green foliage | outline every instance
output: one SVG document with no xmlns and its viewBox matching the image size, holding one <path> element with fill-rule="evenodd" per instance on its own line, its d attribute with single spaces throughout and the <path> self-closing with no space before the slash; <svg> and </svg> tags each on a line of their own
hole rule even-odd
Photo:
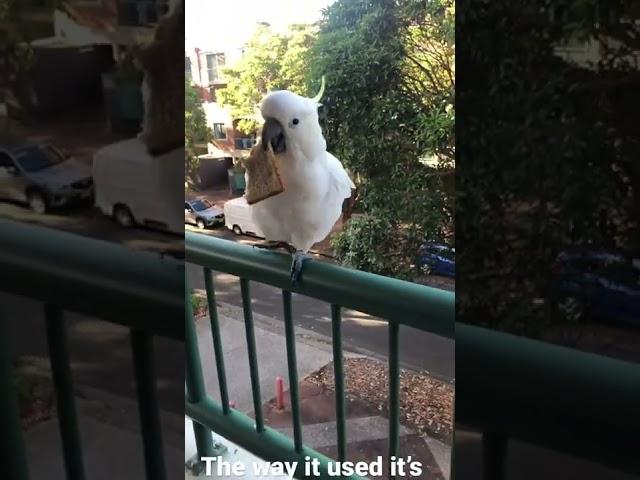
<svg viewBox="0 0 640 480">
<path fill-rule="evenodd" d="M 263 96 L 270 90 L 286 89 L 302 94 L 306 94 L 305 75 L 309 68 L 310 58 L 307 53 L 315 38 L 314 26 L 306 25 L 292 25 L 285 34 L 273 32 L 267 24 L 260 24 L 246 46 L 243 59 L 235 67 L 224 69 L 224 75 L 228 82 L 227 87 L 219 91 L 219 100 L 221 104 L 230 106 L 232 116 L 240 119 L 237 128 L 247 134 L 254 133 L 257 125 L 253 119 L 244 117 L 252 117 L 256 112 L 256 108 Z"/>
<path fill-rule="evenodd" d="M 8 91 L 13 91 L 14 95 L 18 101 L 23 100 L 23 93 L 26 89 L 28 82 L 27 76 L 34 64 L 34 53 L 30 43 L 30 28 L 22 20 L 20 13 L 21 5 L 13 0 L 0 0 L 0 65 L 4 71 L 0 78 L 0 102 L 4 101 Z"/>
<path fill-rule="evenodd" d="M 205 112 L 202 103 L 198 90 L 185 79 L 185 147 L 187 159 L 185 172 L 187 182 L 191 182 L 196 169 L 198 166 L 197 157 L 198 153 L 197 146 L 203 144 L 207 144 L 212 138 L 212 134 L 211 130 L 207 125 Z"/>
<path fill-rule="evenodd" d="M 415 264 L 420 239 L 406 235 L 397 235 L 401 225 L 393 222 L 392 216 L 376 215 L 356 215 L 347 222 L 343 230 L 332 238 L 332 243 L 337 259 L 344 265 L 374 273 L 392 276 L 404 279 L 412 279 L 418 271 Z M 407 252 L 417 252 L 412 256 Z"/>
<path fill-rule="evenodd" d="M 355 174 L 358 186 L 358 202 L 365 215 L 364 219 L 354 219 L 335 240 L 338 257 L 353 267 L 411 279 L 419 272 L 414 266 L 418 247 L 426 238 L 443 239 L 452 229 L 452 198 L 445 190 L 443 170 L 453 167 L 454 91 L 453 1 L 428 2 L 380 0 L 370 1 L 338 0 L 325 11 L 317 41 L 312 51 L 314 61 L 308 78 L 311 84 L 324 73 L 328 77 L 322 116 L 329 149 Z M 435 166 L 427 163 L 432 157 L 436 159 Z"/>
<path fill-rule="evenodd" d="M 12 0 L 0 0 L 0 22 L 5 22 L 9 20 L 12 7 Z"/>
<path fill-rule="evenodd" d="M 632 22 L 595 22 L 591 15 L 579 14 L 571 21 L 557 12 L 572 10 L 577 3 L 595 8 L 595 2 L 556 1 L 554 10 L 546 0 L 487 3 L 483 9 L 461 4 L 459 21 L 470 33 L 458 40 L 466 55 L 461 63 L 473 73 L 473 83 L 458 89 L 459 105 L 470 109 L 461 113 L 464 123 L 456 185 L 457 197 L 457 240 L 465 247 L 458 250 L 458 315 L 461 320 L 530 335 L 539 335 L 549 326 L 547 313 L 539 299 L 547 298 L 551 266 L 560 251 L 582 247 L 639 253 L 638 220 L 640 216 L 640 143 L 637 139 L 637 107 L 640 103 L 640 78 L 623 59 L 630 43 L 609 51 L 589 69 L 561 60 L 554 50 L 571 38 L 591 38 L 598 33 L 621 39 Z M 494 25 L 497 36 L 472 29 L 479 25 Z"/>
<path fill-rule="evenodd" d="M 332 239 L 332 245 L 338 259 L 342 264 L 374 273 L 385 273 L 392 272 L 399 277 L 408 277 L 412 270 L 410 265 L 400 264 L 395 260 L 398 255 L 398 246 L 395 242 L 393 226 L 379 217 L 364 215 L 352 217 L 341 233 Z"/>
<path fill-rule="evenodd" d="M 203 315 L 206 311 L 207 307 L 207 303 L 206 298 L 199 294 L 195 293 L 191 293 L 190 299 L 192 311 L 193 314 L 197 316 Z"/>
</svg>

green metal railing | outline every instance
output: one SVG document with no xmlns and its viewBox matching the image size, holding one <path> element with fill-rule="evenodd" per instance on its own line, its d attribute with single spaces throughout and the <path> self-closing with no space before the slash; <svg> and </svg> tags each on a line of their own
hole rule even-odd
<svg viewBox="0 0 640 480">
<path fill-rule="evenodd" d="M 387 320 L 389 327 L 389 457 L 399 455 L 400 372 L 399 365 L 399 331 L 401 327 L 410 327 L 452 338 L 454 331 L 454 294 L 449 292 L 315 261 L 306 263 L 301 283 L 293 285 L 290 279 L 290 258 L 286 255 L 270 252 L 207 236 L 186 232 L 186 262 L 202 266 L 210 314 L 216 364 L 222 403 L 216 402 L 206 394 L 190 301 L 186 303 L 185 325 L 187 348 L 186 375 L 187 383 L 186 414 L 194 420 L 194 432 L 199 456 L 214 456 L 211 431 L 225 437 L 265 460 L 299 462 L 298 478 L 304 478 L 301 469 L 306 456 L 320 459 L 321 479 L 329 479 L 327 468 L 328 458 L 305 446 L 302 441 L 302 423 L 300 418 L 294 319 L 291 298 L 293 293 L 309 296 L 326 302 L 332 320 L 334 373 L 335 377 L 338 460 L 345 460 L 348 433 L 346 426 L 345 392 L 341 335 L 341 310 L 346 307 Z M 293 440 L 264 425 L 251 302 L 250 281 L 267 284 L 282 289 L 282 297 L 293 426 Z M 212 270 L 238 276 L 240 281 L 254 410 L 254 419 L 229 408 L 226 378 L 218 318 L 216 309 Z"/>
<path fill-rule="evenodd" d="M 456 350 L 456 423 L 483 432 L 483 478 L 487 480 L 505 479 L 509 439 L 519 440 L 600 463 L 627 472 L 640 473 L 640 458 L 637 454 L 640 431 L 640 365 L 603 357 L 464 324 L 456 323 L 455 328 Z M 318 298 L 331 304 L 335 374 L 338 458 L 345 458 L 346 442 L 340 312 L 344 306 L 389 320 L 389 455 L 398 453 L 398 329 L 405 325 L 450 337 L 453 333 L 454 299 L 452 294 L 416 285 L 316 262 L 305 264 L 304 281 L 294 289 L 289 280 L 289 261 L 287 257 L 195 234 L 187 234 L 187 261 L 203 266 L 210 307 L 220 390 L 225 392 L 226 384 L 215 305 L 211 269 L 241 277 L 248 342 L 253 342 L 249 280 L 265 283 L 282 289 L 294 437 L 293 441 L 264 426 L 260 418 L 259 391 L 254 388 L 256 421 L 228 408 L 226 395 L 221 406 L 208 398 L 203 389 L 189 395 L 186 410 L 203 434 L 199 452 L 208 455 L 211 440 L 206 430 L 213 430 L 266 459 L 299 461 L 307 455 L 321 457 L 325 467 L 328 460 L 303 445 L 299 413 L 293 318 L 291 308 L 291 292 Z M 197 385 L 202 381 L 198 351 L 191 349 L 186 373 Z M 185 329 L 193 331 L 191 313 L 187 311 Z M 257 368 L 252 366 L 252 385 L 258 386 Z M 255 348 L 251 347 L 250 364 L 254 364 Z M 188 345 L 195 345 L 194 334 Z"/>
<path fill-rule="evenodd" d="M 75 410 L 69 352 L 66 344 L 65 311 L 74 311 L 130 328 L 134 370 L 137 384 L 143 440 L 141 447 L 149 478 L 165 478 L 160 425 L 153 369 L 152 338 L 159 335 L 187 342 L 185 411 L 193 420 L 199 454 L 211 456 L 211 430 L 267 460 L 299 461 L 307 455 L 321 459 L 324 468 L 329 460 L 303 445 L 297 382 L 294 313 L 292 309 L 292 293 L 313 296 L 328 303 L 332 323 L 335 372 L 338 458 L 344 458 L 347 441 L 341 335 L 341 309 L 356 309 L 389 321 L 389 393 L 390 453 L 398 450 L 398 331 L 407 326 L 451 337 L 454 330 L 453 294 L 316 262 L 306 263 L 302 281 L 295 289 L 289 280 L 289 259 L 283 255 L 187 233 L 187 261 L 203 267 L 210 314 L 221 402 L 214 402 L 205 391 L 190 302 L 185 300 L 184 264 L 78 236 L 0 220 L 0 292 L 20 295 L 42 303 L 54 383 L 67 479 L 85 479 L 81 448 L 83 444 Z M 484 477 L 488 480 L 504 478 L 509 439 L 516 439 L 601 463 L 624 471 L 640 474 L 640 457 L 637 452 L 640 424 L 640 366 L 458 323 L 455 327 L 456 347 L 456 422 L 483 432 L 485 451 Z M 265 426 L 260 414 L 259 379 L 250 298 L 251 281 L 267 283 L 283 290 L 282 296 L 293 424 L 293 440 Z M 251 368 L 250 381 L 254 387 L 255 420 L 230 407 L 212 274 L 213 269 L 240 277 Z M 0 446 L 0 457 L 2 478 L 27 480 L 28 472 L 17 403 L 6 322 L 0 311 Z M 186 323 L 175 321 L 184 314 Z"/>
<path fill-rule="evenodd" d="M 70 354 L 67 343 L 65 311 L 73 311 L 128 327 L 130 331 L 134 371 L 136 379 L 142 437 L 141 449 L 144 456 L 147 478 L 156 480 L 166 478 L 154 368 L 153 337 L 158 335 L 184 341 L 184 330 L 179 320 L 184 308 L 184 264 L 168 259 L 162 259 L 157 255 L 131 251 L 123 247 L 52 230 L 0 220 L 0 292 L 23 296 L 43 304 L 44 323 L 49 350 L 66 476 L 70 480 L 86 479 L 82 453 L 82 439 L 75 406 Z M 29 477 L 16 393 L 14 371 L 5 322 L 20 320 L 3 318 L 0 310 L 0 445 L 1 477 L 16 480 L 25 480 Z"/>
<path fill-rule="evenodd" d="M 605 465 L 617 470 L 640 474 L 640 456 L 637 449 L 640 444 L 640 364 L 627 362 L 463 324 L 456 323 L 456 400 L 455 405 L 456 425 L 463 425 L 483 433 L 484 478 L 488 480 L 512 478 L 507 476 L 508 440 L 513 439 L 522 441 Z"/>
</svg>

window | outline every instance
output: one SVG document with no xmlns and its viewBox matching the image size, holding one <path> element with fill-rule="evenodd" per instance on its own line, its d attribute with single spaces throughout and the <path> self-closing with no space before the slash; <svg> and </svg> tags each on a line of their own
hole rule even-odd
<svg viewBox="0 0 640 480">
<path fill-rule="evenodd" d="M 36 172 L 50 168 L 63 162 L 64 158 L 60 153 L 50 146 L 46 146 L 42 147 L 26 147 L 21 149 L 16 152 L 16 160 L 23 169 L 29 172 Z"/>
<path fill-rule="evenodd" d="M 225 54 L 221 53 L 214 54 L 206 54 L 207 67 L 207 71 L 208 75 L 209 83 L 216 81 L 221 80 L 221 68 L 226 65 L 226 61 Z"/>
<path fill-rule="evenodd" d="M 251 137 L 244 137 L 240 138 L 236 138 L 235 141 L 235 148 L 239 150 L 249 150 L 254 146 L 256 142 L 255 138 Z"/>
<path fill-rule="evenodd" d="M 193 209 L 198 212 L 206 210 L 213 207 L 214 205 L 209 201 L 205 199 L 200 199 L 193 202 L 192 203 Z"/>
<path fill-rule="evenodd" d="M 225 125 L 222 123 L 214 123 L 213 126 L 213 135 L 214 139 L 219 140 L 224 140 L 227 138 Z"/>
</svg>

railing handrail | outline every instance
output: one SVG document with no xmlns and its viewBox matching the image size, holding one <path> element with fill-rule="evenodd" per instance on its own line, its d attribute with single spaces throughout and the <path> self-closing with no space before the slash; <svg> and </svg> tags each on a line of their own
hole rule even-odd
<svg viewBox="0 0 640 480">
<path fill-rule="evenodd" d="M 132 249 L 116 244 L 38 226 L 22 224 L 6 220 L 0 220 L 0 291 L 23 296 L 47 303 L 52 303 L 63 309 L 94 316 L 153 334 L 184 340 L 184 327 L 181 321 L 184 309 L 184 263 L 171 258 Z"/>
<path fill-rule="evenodd" d="M 450 338 L 454 336 L 455 308 L 455 293 L 357 270 L 342 267 L 319 261 L 306 261 L 300 282 L 296 286 L 291 282 L 290 275 L 291 256 L 284 254 L 277 254 L 226 240 L 186 231 L 185 239 L 186 263 L 192 263 L 236 276 L 271 285 L 281 289 L 312 297 L 404 325 Z"/>
<path fill-rule="evenodd" d="M 455 407 L 456 423 L 508 438 L 513 438 L 551 449 L 561 451 L 630 472 L 640 473 L 640 458 L 637 454 L 638 436 L 640 429 L 640 365 L 465 324 L 456 323 L 456 396 Z"/>
<path fill-rule="evenodd" d="M 389 458 L 399 455 L 400 435 L 400 373 L 399 362 L 400 328 L 406 326 L 447 337 L 453 337 L 455 297 L 453 293 L 387 277 L 341 267 L 319 261 L 310 261 L 305 264 L 301 280 L 295 285 L 291 280 L 289 255 L 271 252 L 204 235 L 187 232 L 185 236 L 186 262 L 203 267 L 221 399 L 219 404 L 211 399 L 205 391 L 197 338 L 190 302 L 185 305 L 185 323 L 187 351 L 187 366 L 186 413 L 193 419 L 198 455 L 209 455 L 213 449 L 207 429 L 215 431 L 265 460 L 299 461 L 297 475 L 303 475 L 300 466 L 306 455 L 320 459 L 320 478 L 328 478 L 328 459 L 304 445 L 295 348 L 295 326 L 291 300 L 292 292 L 324 301 L 331 313 L 333 358 L 336 406 L 337 460 L 346 459 L 348 433 L 346 419 L 341 309 L 348 308 L 378 317 L 388 323 L 389 403 Z M 264 424 L 263 410 L 250 290 L 250 281 L 267 284 L 282 290 L 282 294 L 293 431 L 293 439 L 289 439 Z M 230 274 L 239 277 L 243 308 L 253 401 L 254 420 L 233 411 L 228 405 L 224 356 L 216 305 L 212 271 Z M 356 475 L 345 478 L 358 479 Z"/>
</svg>

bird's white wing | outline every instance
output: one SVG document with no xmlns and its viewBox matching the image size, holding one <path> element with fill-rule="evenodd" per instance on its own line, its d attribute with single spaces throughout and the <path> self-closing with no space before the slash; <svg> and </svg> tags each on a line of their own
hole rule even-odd
<svg viewBox="0 0 640 480">
<path fill-rule="evenodd" d="M 343 198 L 349 198 L 352 193 L 352 189 L 355 189 L 355 185 L 350 178 L 339 160 L 329 152 L 326 152 L 327 163 L 330 175 L 331 188 L 336 189 Z"/>
</svg>

